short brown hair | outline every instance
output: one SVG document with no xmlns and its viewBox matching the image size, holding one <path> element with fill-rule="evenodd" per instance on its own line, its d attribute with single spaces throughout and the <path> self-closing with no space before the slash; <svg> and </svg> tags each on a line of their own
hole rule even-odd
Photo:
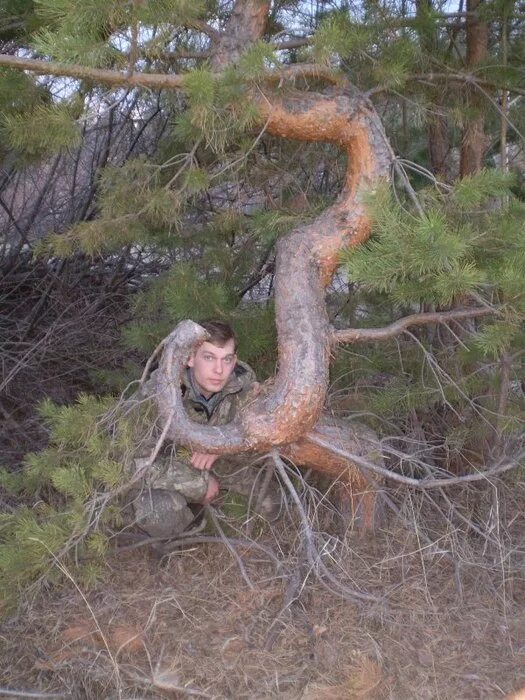
<svg viewBox="0 0 525 700">
<path fill-rule="evenodd" d="M 207 341 L 219 347 L 223 347 L 229 340 L 233 339 L 234 343 L 234 349 L 237 350 L 237 337 L 234 330 L 230 324 L 220 320 L 212 319 L 208 319 L 203 321 L 199 321 L 199 325 L 205 329 L 209 333 L 210 337 Z"/>
</svg>

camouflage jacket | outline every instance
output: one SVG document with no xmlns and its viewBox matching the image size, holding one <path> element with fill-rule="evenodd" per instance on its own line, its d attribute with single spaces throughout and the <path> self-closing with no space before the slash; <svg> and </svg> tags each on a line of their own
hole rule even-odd
<svg viewBox="0 0 525 700">
<path fill-rule="evenodd" d="M 190 419 L 198 423 L 214 425 L 223 425 L 232 421 L 252 398 L 251 390 L 255 381 L 255 373 L 246 363 L 238 362 L 225 387 L 207 399 L 197 391 L 190 368 L 185 369 L 181 382 L 183 398 L 183 405 Z M 158 435 L 157 433 L 143 445 L 142 454 L 134 458 L 132 473 L 144 469 L 145 484 L 150 488 L 180 492 L 189 502 L 199 502 L 206 492 L 209 476 L 208 472 L 195 469 L 189 462 L 190 454 L 185 448 L 178 449 L 175 445 L 165 445 L 153 464 L 148 465 L 148 459 Z M 145 397 L 151 398 L 151 392 L 155 390 L 156 380 L 154 375 L 144 389 L 135 396 L 139 401 Z"/>
</svg>

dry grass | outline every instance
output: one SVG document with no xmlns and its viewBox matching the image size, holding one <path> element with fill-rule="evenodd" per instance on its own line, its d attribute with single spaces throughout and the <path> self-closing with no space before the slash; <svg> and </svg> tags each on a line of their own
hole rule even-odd
<svg viewBox="0 0 525 700">
<path fill-rule="evenodd" d="M 300 552 L 297 522 L 285 515 L 275 529 L 266 528 L 259 536 L 260 541 L 278 551 L 283 563 L 280 572 L 259 550 L 237 547 L 254 588 L 249 588 L 234 558 L 221 542 L 190 546 L 160 559 L 153 552 L 139 549 L 112 556 L 107 582 L 84 596 L 70 584 L 25 602 L 18 614 L 3 625 L 0 687 L 60 694 L 75 698 L 285 698 L 307 700 L 497 699 L 525 684 L 525 580 L 523 573 L 523 486 L 515 483 L 511 488 L 500 488 L 502 519 L 498 540 L 490 527 L 489 509 L 479 508 L 488 520 L 472 522 L 485 537 L 458 525 L 453 511 L 443 515 L 439 497 L 394 494 L 407 522 L 395 517 L 373 541 L 350 531 L 343 540 L 324 533 L 323 561 L 346 585 L 381 596 L 383 602 L 357 604 L 332 593 L 309 573 Z"/>
</svg>

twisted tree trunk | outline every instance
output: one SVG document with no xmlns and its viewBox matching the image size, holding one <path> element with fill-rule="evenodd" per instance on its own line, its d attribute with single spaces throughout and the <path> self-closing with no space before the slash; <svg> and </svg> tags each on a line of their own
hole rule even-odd
<svg viewBox="0 0 525 700">
<path fill-rule="evenodd" d="M 267 90 L 258 100 L 268 131 L 275 135 L 307 141 L 322 141 L 336 143 L 346 150 L 348 161 L 345 186 L 337 201 L 310 224 L 297 228 L 278 242 L 275 278 L 275 297 L 279 360 L 277 375 L 265 388 L 237 423 L 226 427 L 196 426 L 184 418 L 178 380 L 179 373 L 194 345 L 204 339 L 198 327 L 190 323 L 181 323 L 169 337 L 161 366 L 162 380 L 158 387 L 158 406 L 165 417 L 175 411 L 169 437 L 197 449 L 219 453 L 266 450 L 273 446 L 289 444 L 304 436 L 319 420 L 327 392 L 331 337 L 323 290 L 332 277 L 341 248 L 363 242 L 369 234 L 369 223 L 362 206 L 362 196 L 388 175 L 391 152 L 380 122 L 372 106 L 363 98 L 340 95 L 333 97 L 290 90 L 286 97 L 275 96 Z"/>
<path fill-rule="evenodd" d="M 265 451 L 277 445 L 283 454 L 298 463 L 346 480 L 362 506 L 362 523 L 369 528 L 374 524 L 376 510 L 373 483 L 356 466 L 311 441 L 316 434 L 323 435 L 348 451 L 381 460 L 375 436 L 363 426 L 339 423 L 322 414 L 328 383 L 329 355 L 332 336 L 325 305 L 324 288 L 331 279 L 342 247 L 359 244 L 369 236 L 369 224 L 362 205 L 362 195 L 388 176 L 391 152 L 377 115 L 370 104 L 361 98 L 342 95 L 333 97 L 290 90 L 285 98 L 266 91 L 258 102 L 268 131 L 275 135 L 307 141 L 325 141 L 339 144 L 347 152 L 348 160 L 345 186 L 336 203 L 310 224 L 297 228 L 278 242 L 275 278 L 275 297 L 279 360 L 277 376 L 268 382 L 237 422 L 221 427 L 197 425 L 188 419 L 182 406 L 179 376 L 193 347 L 206 338 L 205 332 L 190 321 L 182 322 L 168 338 L 161 362 L 156 397 L 161 414 L 170 422 L 168 435 L 172 439 L 193 449 L 223 454 L 246 451 Z"/>
</svg>

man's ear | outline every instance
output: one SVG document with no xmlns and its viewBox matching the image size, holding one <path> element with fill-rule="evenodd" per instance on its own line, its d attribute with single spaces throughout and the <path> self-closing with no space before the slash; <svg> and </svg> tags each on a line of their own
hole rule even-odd
<svg viewBox="0 0 525 700">
<path fill-rule="evenodd" d="M 188 358 L 187 363 L 186 363 L 188 367 L 193 367 L 194 365 L 194 353 L 192 353 Z"/>
</svg>

